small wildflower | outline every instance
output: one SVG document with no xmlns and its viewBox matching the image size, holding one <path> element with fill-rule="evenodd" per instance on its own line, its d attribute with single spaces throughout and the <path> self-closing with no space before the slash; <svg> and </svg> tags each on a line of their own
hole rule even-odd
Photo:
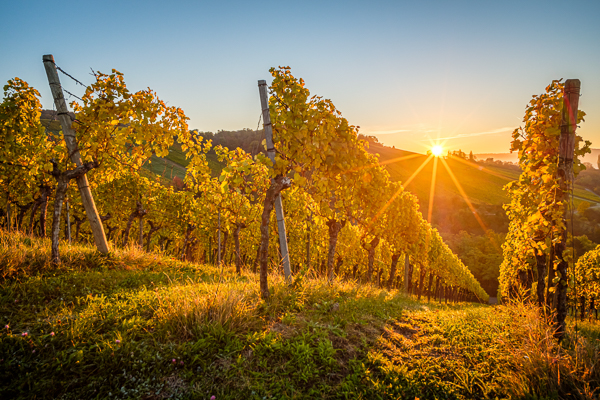
<svg viewBox="0 0 600 400">
<path fill-rule="evenodd" d="M 211 396 L 210 400 L 216 400 L 216 396 L 212 395 L 214 396 Z"/>
<path fill-rule="evenodd" d="M 176 363 L 176 359 L 172 359 L 172 363 L 175 364 Z"/>
<path fill-rule="evenodd" d="M 180 365 L 184 365 L 184 361 L 180 361 Z"/>
<path fill-rule="evenodd" d="M 120 344 L 121 341 L 118 339 L 114 341 L 118 344 Z"/>
<path fill-rule="evenodd" d="M 9 329 L 10 328 L 8 324 L 4 326 L 6 327 L 4 328 Z"/>
<path fill-rule="evenodd" d="M 33 351 L 32 349 L 32 353 L 35 353 L 36 352 L 35 348 Z"/>
<path fill-rule="evenodd" d="M 55 334 L 56 333 L 52 332 L 51 331 L 50 336 L 55 336 Z"/>
<path fill-rule="evenodd" d="M 28 333 L 27 332 L 23 332 L 22 335 L 23 337 L 28 336 Z"/>
</svg>

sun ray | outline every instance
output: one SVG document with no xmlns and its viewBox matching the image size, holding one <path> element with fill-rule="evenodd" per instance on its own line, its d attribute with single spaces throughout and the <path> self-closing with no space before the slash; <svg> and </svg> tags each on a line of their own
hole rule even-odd
<svg viewBox="0 0 600 400">
<path fill-rule="evenodd" d="M 377 165 L 384 165 L 402 161 L 418 157 L 422 157 L 423 155 L 424 154 L 415 153 L 406 156 L 398 157 L 391 159 L 383 161 L 379 161 L 378 160 Z M 373 167 L 377 164 L 371 164 L 363 166 L 346 170 L 341 174 L 346 174 L 358 171 L 364 169 L 368 169 Z"/>
<path fill-rule="evenodd" d="M 369 226 L 376 222 L 379 217 L 390 205 L 398 196 L 403 190 L 405 190 L 410 183 L 434 156 L 430 155 L 427 158 L 402 186 L 399 190 L 395 192 L 393 196 L 386 202 L 375 216 Z"/>
<path fill-rule="evenodd" d="M 427 158 L 407 180 L 403 185 L 403 186 L 405 190 L 412 181 L 427 164 L 433 157 L 433 155 L 429 155 Z"/>
<path fill-rule="evenodd" d="M 487 173 L 489 174 L 508 181 L 512 181 L 515 179 L 500 173 L 496 172 L 484 167 L 465 160 L 459 157 L 453 156 L 455 155 L 450 155 L 451 159 L 462 163 L 471 167 Z"/>
<path fill-rule="evenodd" d="M 493 245 L 498 249 L 500 249 L 500 247 L 493 237 L 490 235 L 488 235 L 488 229 L 483 221 L 472 204 L 466 193 L 462 187 L 452 171 L 444 158 L 441 158 L 442 163 L 448 172 L 452 180 L 471 211 L 484 232 L 490 239 Z"/>
<path fill-rule="evenodd" d="M 409 155 L 395 158 L 379 162 L 379 165 L 384 165 L 392 163 L 406 160 L 418 157 L 423 155 L 419 153 L 416 153 Z"/>
<path fill-rule="evenodd" d="M 432 224 L 432 215 L 434 199 L 436 179 L 438 162 L 439 157 L 435 156 L 433 163 L 433 168 L 431 181 L 430 192 L 428 210 L 428 214 L 427 221 Z"/>
</svg>

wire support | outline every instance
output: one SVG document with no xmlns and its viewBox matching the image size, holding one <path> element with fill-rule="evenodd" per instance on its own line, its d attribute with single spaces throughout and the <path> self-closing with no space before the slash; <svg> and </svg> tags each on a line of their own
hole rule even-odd
<svg viewBox="0 0 600 400">
<path fill-rule="evenodd" d="M 65 75 L 70 78 L 78 84 L 84 87 L 86 87 L 88 86 L 82 83 L 82 82 L 75 78 L 71 75 L 62 69 L 55 63 L 55 65 L 57 69 L 58 70 Z"/>
<path fill-rule="evenodd" d="M 81 101 L 82 102 L 84 102 L 84 100 L 78 96 L 72 93 L 66 89 L 61 85 L 62 90 L 68 94 L 69 96 L 74 97 Z"/>
<path fill-rule="evenodd" d="M 292 109 L 278 96 L 277 95 L 274 91 L 271 91 L 271 95 L 273 95 L 273 97 L 289 111 Z"/>
<path fill-rule="evenodd" d="M 256 130 L 256 134 L 258 134 L 260 126 L 260 124 L 262 120 L 262 111 L 259 116 L 259 118 Z M 254 147 L 252 154 L 256 155 L 257 153 L 258 155 L 258 148 L 260 145 L 260 141 L 258 141 L 258 142 Z M 262 136 L 264 136 L 264 129 L 263 131 L 263 135 L 261 135 L 260 139 L 262 139 Z"/>
</svg>

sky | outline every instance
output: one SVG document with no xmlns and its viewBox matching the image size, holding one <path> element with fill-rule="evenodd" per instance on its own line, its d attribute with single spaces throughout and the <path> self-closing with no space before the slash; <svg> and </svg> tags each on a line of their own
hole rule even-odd
<svg viewBox="0 0 600 400">
<path fill-rule="evenodd" d="M 364 134 L 377 136 L 385 145 L 423 153 L 439 139 L 447 149 L 478 153 L 508 153 L 512 130 L 521 125 L 525 108 L 532 95 L 540 94 L 553 79 L 579 78 L 582 83 L 580 106 L 588 115 L 577 132 L 600 149 L 600 1 L 301 1 L 99 1 L 22 1 L 1 1 L 0 14 L 4 16 L 0 29 L 0 82 L 19 76 L 41 92 L 43 108 L 52 109 L 52 100 L 42 62 L 43 54 L 53 54 L 57 65 L 86 84 L 92 83 L 91 69 L 107 72 L 114 68 L 123 73 L 130 91 L 152 88 L 167 104 L 181 107 L 189 118 L 190 128 L 205 131 L 256 129 L 261 111 L 257 80 L 270 80 L 270 67 L 290 66 L 294 76 L 304 79 L 310 92 L 332 100 L 344 117 Z M 61 75 L 64 88 L 81 96 L 83 89 Z"/>
</svg>

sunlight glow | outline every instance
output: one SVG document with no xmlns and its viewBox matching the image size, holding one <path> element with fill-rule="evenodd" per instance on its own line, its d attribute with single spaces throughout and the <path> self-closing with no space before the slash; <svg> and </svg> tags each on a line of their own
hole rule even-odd
<svg viewBox="0 0 600 400">
<path fill-rule="evenodd" d="M 440 145 L 435 145 L 431 148 L 431 152 L 435 157 L 439 157 L 442 155 L 443 151 L 443 147 Z"/>
<path fill-rule="evenodd" d="M 395 193 L 379 211 L 374 217 L 373 220 L 369 226 L 370 227 L 385 211 L 395 199 L 399 195 L 406 189 L 411 182 L 427 164 L 433 157 L 432 155 L 429 155 L 423 163 L 419 167 L 409 178 L 406 182 L 404 182 L 402 187 Z"/>
<path fill-rule="evenodd" d="M 435 188 L 437 173 L 438 158 L 437 155 L 434 159 L 431 182 L 429 200 L 427 221 L 432 224 L 432 217 L 433 207 L 435 192 Z"/>
<path fill-rule="evenodd" d="M 490 239 L 492 243 L 496 249 L 500 250 L 500 246 L 495 240 L 493 236 L 488 234 L 488 229 L 480 216 L 472 204 L 469 198 L 452 171 L 449 166 L 445 159 L 441 158 L 443 164 L 455 185 L 461 195 L 467 204 L 467 205 L 471 211 L 484 232 Z"/>
</svg>

